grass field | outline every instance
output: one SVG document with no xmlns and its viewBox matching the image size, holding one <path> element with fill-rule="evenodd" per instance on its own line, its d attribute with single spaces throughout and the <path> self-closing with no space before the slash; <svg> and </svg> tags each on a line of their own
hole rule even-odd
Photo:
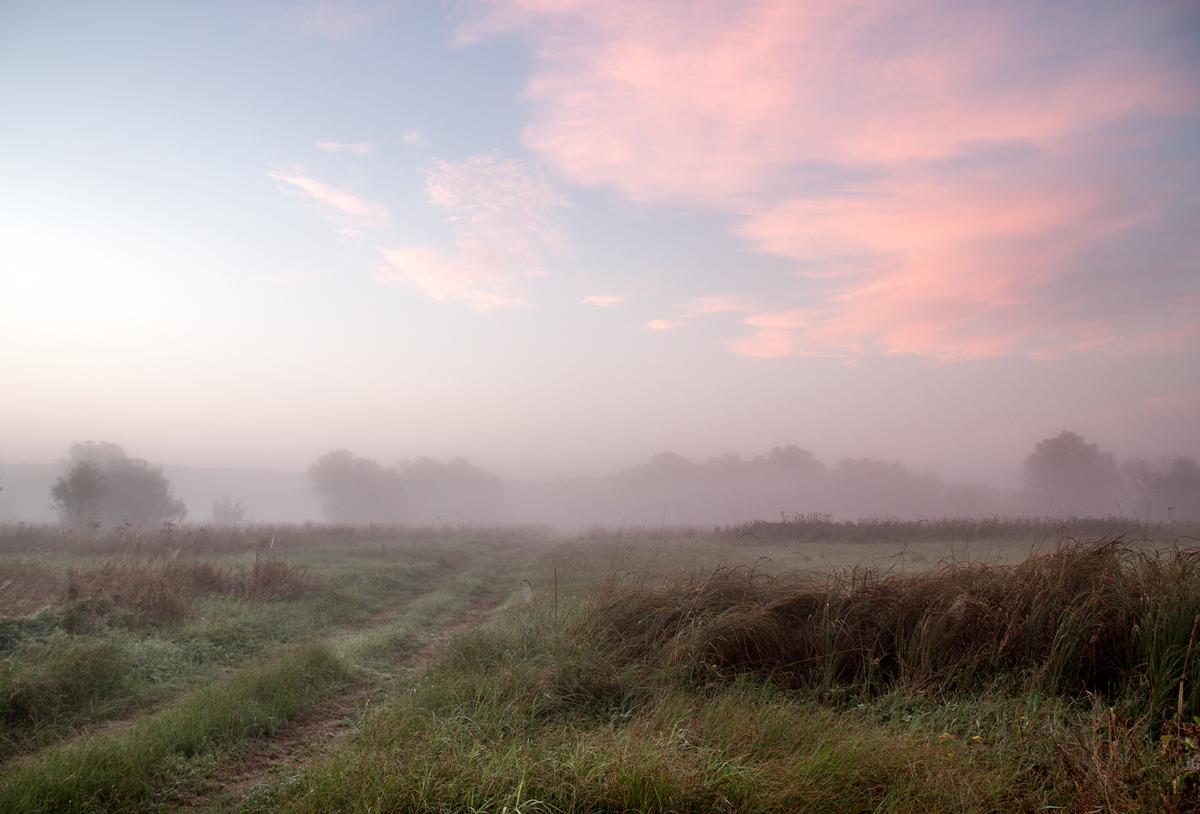
<svg viewBox="0 0 1200 814">
<path fill-rule="evenodd" d="M 76 539 L 44 526 L 0 528 L 0 811 L 382 812 L 860 811 L 1192 811 L 1200 805 L 1200 651 L 1200 563 L 1195 528 L 1123 528 L 1116 520 L 1063 528 L 1027 521 L 838 524 L 810 516 L 726 529 L 595 530 L 564 541 L 539 528 L 442 529 L 287 527 L 229 530 L 181 529 L 144 537 L 128 532 L 94 540 Z"/>
</svg>

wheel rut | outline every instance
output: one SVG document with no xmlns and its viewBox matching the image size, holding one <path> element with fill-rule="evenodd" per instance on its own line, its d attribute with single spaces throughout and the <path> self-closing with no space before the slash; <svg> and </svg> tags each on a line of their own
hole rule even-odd
<svg viewBox="0 0 1200 814">
<path fill-rule="evenodd" d="M 269 737 L 245 744 L 233 753 L 204 783 L 203 788 L 185 798 L 177 810 L 189 814 L 214 814 L 233 810 L 262 783 L 281 774 L 301 771 L 314 759 L 334 746 L 342 738 L 355 731 L 373 704 L 387 698 L 378 686 L 368 681 L 359 681 L 337 695 L 316 705 L 305 714 L 284 724 Z M 482 624 L 503 601 L 499 595 L 489 595 L 478 600 L 452 617 L 447 623 L 426 634 L 426 641 L 417 651 L 394 662 L 396 668 L 413 670 L 430 661 L 453 636 Z M 382 612 L 369 619 L 347 627 L 341 632 L 358 631 L 383 624 L 398 608 Z"/>
</svg>

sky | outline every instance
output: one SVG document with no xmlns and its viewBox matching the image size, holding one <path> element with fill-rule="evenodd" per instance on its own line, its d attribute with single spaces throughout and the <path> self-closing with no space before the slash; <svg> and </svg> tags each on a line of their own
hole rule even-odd
<svg viewBox="0 0 1200 814">
<path fill-rule="evenodd" d="M 339 446 L 380 461 L 461 455 L 504 476 L 534 478 L 609 473 L 668 450 L 699 459 L 796 443 L 830 463 L 849 456 L 894 460 L 953 479 L 1013 486 L 1035 442 L 1070 429 L 1120 456 L 1200 455 L 1200 8 L 1194 2 L 831 0 L 483 0 L 479 2 L 2 2 L 0 18 L 0 462 L 54 462 L 77 440 L 106 440 L 155 463 L 299 471 Z"/>
</svg>

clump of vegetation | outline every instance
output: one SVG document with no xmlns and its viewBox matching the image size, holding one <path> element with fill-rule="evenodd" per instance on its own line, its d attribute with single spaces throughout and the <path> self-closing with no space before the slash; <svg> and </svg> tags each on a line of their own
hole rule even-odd
<svg viewBox="0 0 1200 814">
<path fill-rule="evenodd" d="M 165 559 L 120 559 L 69 574 L 65 598 L 68 629 L 83 630 L 97 623 L 115 624 L 131 628 L 152 627 L 177 623 L 190 616 L 195 598 L 216 594 L 234 595 L 253 601 L 296 599 L 314 582 L 307 572 L 279 556 L 258 554 L 248 568 L 217 564 L 211 561 L 173 558 Z"/>
<path fill-rule="evenodd" d="M 246 599 L 262 601 L 269 600 L 273 601 L 294 599 L 302 595 L 312 584 L 312 580 L 306 571 L 297 568 L 281 556 L 256 556 L 248 572 L 244 573 L 239 580 L 239 593 Z"/>
<path fill-rule="evenodd" d="M 33 641 L 23 644 L 13 656 L 0 663 L 0 723 L 5 734 L 36 728 L 53 728 L 60 719 L 73 716 L 81 710 L 95 707 L 99 702 L 115 696 L 127 678 L 127 666 L 122 650 L 110 641 L 88 642 L 60 634 L 43 641 Z"/>
<path fill-rule="evenodd" d="M 1115 539 L 1091 543 L 1065 542 L 1016 566 L 953 563 L 918 574 L 891 574 L 866 567 L 838 573 L 767 573 L 750 566 L 726 567 L 653 585 L 635 576 L 610 578 L 577 632 L 589 642 L 596 665 L 618 672 L 630 665 L 651 665 L 702 684 L 750 673 L 790 689 L 852 685 L 864 691 L 884 691 L 901 683 L 945 690 L 978 690 L 1002 675 L 1026 675 L 1042 692 L 1087 691 L 1140 696 L 1157 712 L 1170 709 L 1187 716 L 1200 715 L 1200 656 L 1187 660 L 1200 615 L 1200 551 L 1138 547 Z"/>
<path fill-rule="evenodd" d="M 754 521 L 713 529 L 713 537 L 742 545 L 782 543 L 828 542 L 877 545 L 884 542 L 899 545 L 925 542 L 966 543 L 983 540 L 1017 542 L 1074 537 L 1082 539 L 1098 539 L 1121 536 L 1167 541 L 1187 537 L 1200 537 L 1200 522 L 1141 522 L 1134 518 L 1116 517 L 1073 517 L 1068 520 L 1043 517 L 948 517 L 918 520 L 908 520 L 891 517 L 836 520 L 829 514 L 801 513 L 782 517 L 777 521 Z"/>
</svg>

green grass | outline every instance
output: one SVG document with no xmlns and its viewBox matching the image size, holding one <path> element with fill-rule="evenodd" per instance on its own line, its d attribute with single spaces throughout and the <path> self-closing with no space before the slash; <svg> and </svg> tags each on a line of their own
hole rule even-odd
<svg viewBox="0 0 1200 814">
<path fill-rule="evenodd" d="M 1018 565 L 950 563 L 923 572 L 786 574 L 729 565 L 661 578 L 663 554 L 650 552 L 651 571 L 616 568 L 591 597 L 571 601 L 572 579 L 559 579 L 558 602 L 549 591 L 562 551 L 550 551 L 540 562 L 537 589 L 524 602 L 516 592 L 505 620 L 462 635 L 365 722 L 358 734 L 307 768 L 260 787 L 242 803 L 242 812 L 395 811 L 699 812 L 1026 811 L 1188 811 L 1200 804 L 1193 764 L 1200 755 L 1187 719 L 1200 672 L 1188 658 L 1193 606 L 1200 591 L 1191 553 L 1102 543 L 1069 544 Z M 578 574 L 599 566 L 605 552 L 593 551 L 591 565 L 573 548 Z M 1185 677 L 1185 718 L 1176 717 L 1179 679 Z M 954 605 L 963 595 L 980 598 L 958 615 Z M 1159 742 L 1164 725 L 1179 737 Z"/>
<path fill-rule="evenodd" d="M 120 696 L 127 682 L 128 656 L 125 650 L 112 641 L 85 641 L 59 633 L 43 640 L 24 643 L 0 668 L 0 731 L 5 740 L 6 752 L 18 747 L 20 733 L 32 735 L 76 723 L 83 713 L 104 714 L 103 705 Z"/>
<path fill-rule="evenodd" d="M 17 561 L 23 572 L 39 575 L 46 604 L 32 613 L 10 616 L 0 623 L 0 753 L 0 811 L 159 811 L 210 794 L 211 776 L 255 751 L 255 746 L 335 693 L 358 704 L 387 694 L 412 658 L 459 618 L 475 620 L 498 600 L 497 584 L 513 585 L 527 557 L 516 540 L 413 541 L 384 539 L 329 547 L 210 554 L 97 549 L 61 551 L 43 556 L 32 569 L 24 556 Z M 178 600 L 176 610 L 161 612 L 164 599 Z"/>
<path fill-rule="evenodd" d="M 53 551 L 33 560 L 23 554 L 0 558 L 0 575 L 20 594 L 15 613 L 0 617 L 0 760 L 28 752 L 141 709 L 151 709 L 199 683 L 211 680 L 286 647 L 317 641 L 456 584 L 471 602 L 470 586 L 458 582 L 481 564 L 510 553 L 514 543 L 478 541 L 437 542 L 388 539 L 343 541 L 338 547 L 305 548 L 294 545 L 211 553 L 211 540 L 191 549 L 172 548 L 180 534 L 146 542 L 128 541 L 122 549 L 105 539 L 91 547 Z M 403 650 L 401 633 L 392 641 L 382 632 L 375 634 L 394 655 Z M 274 538 L 287 539 L 277 528 Z"/>
<path fill-rule="evenodd" d="M 24 761 L 6 775 L 0 787 L 0 810 L 18 812 L 135 811 L 162 800 L 163 794 L 177 788 L 180 782 L 205 772 L 222 751 L 249 739 L 269 735 L 285 721 L 308 708 L 316 699 L 335 690 L 347 677 L 346 667 L 327 647 L 313 646 L 289 653 L 270 664 L 241 671 L 226 680 L 184 696 L 162 710 L 127 727 L 95 735 Z"/>
<path fill-rule="evenodd" d="M 890 525 L 881 540 L 786 542 L 708 537 L 640 542 L 627 536 L 530 545 L 496 530 L 455 540 L 370 537 L 358 529 L 338 543 L 329 529 L 275 530 L 274 555 L 209 540 L 209 554 L 62 549 L 31 563 L 24 554 L 11 560 L 47 586 L 59 575 L 118 564 L 200 562 L 243 580 L 268 556 L 305 575 L 296 593 L 201 590 L 177 578 L 188 603 L 184 616 L 137 623 L 112 607 L 71 632 L 64 621 L 78 599 L 62 595 L 41 611 L 10 616 L 0 626 L 0 687 L 40 688 L 10 707 L 26 739 L 0 773 L 0 810 L 227 812 L 410 811 L 543 812 L 1186 811 L 1200 809 L 1200 711 L 1200 554 L 1177 545 L 990 537 L 910 539 L 897 543 Z M 271 751 L 270 739 L 337 693 L 347 734 L 295 765 Z M 114 685 L 96 690 L 72 677 L 90 659 L 109 665 Z M 240 763 L 269 761 L 262 775 L 222 791 L 217 781 Z M 116 579 L 104 596 L 143 596 Z M 103 718 L 143 710 L 131 721 L 103 726 Z"/>
</svg>

